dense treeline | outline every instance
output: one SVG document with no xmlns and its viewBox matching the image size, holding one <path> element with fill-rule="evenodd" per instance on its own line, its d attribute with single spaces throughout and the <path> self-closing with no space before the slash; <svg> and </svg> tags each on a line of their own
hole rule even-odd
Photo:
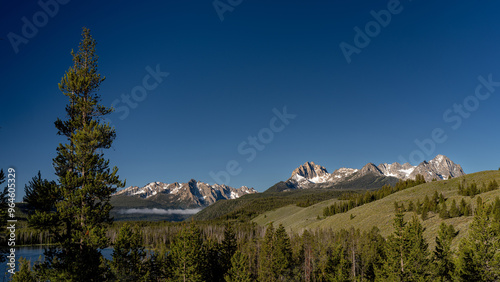
<svg viewBox="0 0 500 282">
<path fill-rule="evenodd" d="M 414 212 L 419 215 L 421 215 L 422 220 L 426 220 L 429 215 L 429 211 L 439 215 L 441 219 L 445 219 L 463 216 L 468 216 L 472 215 L 472 206 L 471 202 L 467 202 L 463 197 L 458 205 L 455 199 L 449 204 L 449 208 L 445 198 L 442 193 L 438 194 L 436 190 L 431 199 L 426 195 L 421 203 L 419 198 L 415 204 L 410 200 L 407 207 L 405 207 L 404 203 L 399 204 L 398 202 L 394 202 L 395 211 L 400 210 L 411 212 Z"/>
<path fill-rule="evenodd" d="M 457 251 L 451 250 L 451 244 L 457 234 L 452 225 L 441 224 L 436 239 L 436 248 L 431 250 L 423 237 L 424 228 L 416 214 L 408 222 L 404 220 L 404 212 L 400 209 L 394 218 L 393 233 L 387 238 L 382 237 L 377 228 L 363 232 L 353 229 L 336 232 L 329 230 L 305 231 L 301 234 L 288 234 L 282 224 L 276 227 L 271 223 L 265 229 L 249 225 L 247 229 L 230 225 L 205 226 L 194 223 L 174 226 L 177 233 L 153 252 L 147 251 L 143 226 L 123 223 L 114 240 L 112 260 L 103 260 L 100 266 L 108 281 L 497 281 L 500 277 L 500 198 L 491 204 L 486 204 L 478 197 L 475 204 L 474 217 L 467 236 L 462 240 Z M 43 263 L 31 268 L 25 263 L 14 277 L 14 281 L 31 281 L 44 280 Z"/>
<path fill-rule="evenodd" d="M 468 184 L 467 183 L 464 178 L 464 180 L 458 185 L 459 194 L 465 196 L 469 196 L 474 197 L 475 195 L 495 190 L 499 188 L 499 184 L 495 181 L 497 180 L 491 180 L 486 186 L 483 182 L 482 184 L 482 188 L 478 188 L 476 183 L 475 182 Z"/>
<path fill-rule="evenodd" d="M 458 204 L 454 198 L 451 203 L 447 203 L 445 198 L 442 193 L 438 194 L 436 190 L 430 200 L 427 194 L 421 203 L 420 199 L 415 203 L 410 200 L 407 207 L 405 207 L 404 203 L 399 204 L 398 202 L 394 202 L 395 210 L 403 209 L 401 210 L 406 211 L 415 212 L 419 215 L 421 215 L 422 220 L 427 220 L 429 211 L 439 215 L 443 219 L 472 215 L 472 206 L 471 202 L 467 202 L 463 197 Z M 458 184 L 459 195 L 474 197 L 479 194 L 495 190 L 499 188 L 499 186 L 496 180 L 491 180 L 486 186 L 483 182 L 481 189 L 477 188 L 477 184 L 475 182 L 468 184 L 468 186 L 465 180 Z"/>
<path fill-rule="evenodd" d="M 389 185 L 384 185 L 382 188 L 375 191 L 368 191 L 364 193 L 345 193 L 340 196 L 338 200 L 344 200 L 341 202 L 337 202 L 323 209 L 323 217 L 331 216 L 339 213 L 343 213 L 348 211 L 356 207 L 381 199 L 389 195 L 405 189 L 419 185 L 425 183 L 424 175 L 418 174 L 415 179 L 402 180 L 398 181 L 394 187 Z"/>
<path fill-rule="evenodd" d="M 299 189 L 285 192 L 269 192 L 253 194 L 249 194 L 239 198 L 230 201 L 224 200 L 219 201 L 207 207 L 193 217 L 196 220 L 211 220 L 216 219 L 224 221 L 228 220 L 233 221 L 246 222 L 265 212 L 289 205 L 296 205 L 305 207 L 329 199 L 337 198 L 346 191 L 322 189 Z"/>
</svg>

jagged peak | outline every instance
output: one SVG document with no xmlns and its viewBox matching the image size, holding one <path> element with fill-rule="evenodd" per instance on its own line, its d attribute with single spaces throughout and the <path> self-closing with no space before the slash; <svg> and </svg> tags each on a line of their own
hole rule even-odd
<svg viewBox="0 0 500 282">
<path fill-rule="evenodd" d="M 452 161 L 449 158 L 444 155 L 438 154 L 435 158 L 430 161 L 433 161 L 439 163 L 441 163 L 443 161 Z"/>
<path fill-rule="evenodd" d="M 329 173 L 328 172 L 325 167 L 318 165 L 311 161 L 309 161 L 298 167 L 293 171 L 291 176 L 294 177 L 292 176 L 298 175 L 307 178 L 313 178 L 318 176 L 320 177 L 325 175 Z"/>
<path fill-rule="evenodd" d="M 360 171 L 360 173 L 363 175 L 370 172 L 373 173 L 383 175 L 383 172 L 373 163 L 367 163 Z"/>
</svg>

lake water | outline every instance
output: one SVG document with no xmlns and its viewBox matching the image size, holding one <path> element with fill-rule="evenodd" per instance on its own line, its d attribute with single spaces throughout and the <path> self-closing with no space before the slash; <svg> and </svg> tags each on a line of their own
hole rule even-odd
<svg viewBox="0 0 500 282">
<path fill-rule="evenodd" d="M 21 257 L 29 260 L 33 263 L 43 258 L 44 248 L 41 246 L 37 247 L 16 247 L 16 272 L 19 268 L 18 264 L 20 256 Z M 0 264 L 0 281 L 9 281 L 11 274 L 7 272 L 9 267 L 7 265 L 8 261 L 7 261 Z M 114 248 L 105 248 L 101 252 L 105 258 L 110 260 Z"/>
</svg>

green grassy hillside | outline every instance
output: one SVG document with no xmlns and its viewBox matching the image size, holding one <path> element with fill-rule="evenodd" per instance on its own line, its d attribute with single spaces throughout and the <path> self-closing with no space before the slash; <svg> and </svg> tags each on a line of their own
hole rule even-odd
<svg viewBox="0 0 500 282">
<path fill-rule="evenodd" d="M 500 183 L 500 171 L 484 171 L 449 180 L 432 182 L 413 187 L 393 194 L 381 199 L 355 208 L 345 213 L 338 214 L 324 218 L 323 213 L 324 207 L 331 205 L 338 199 L 330 199 L 305 208 L 294 206 L 288 206 L 264 213 L 252 220 L 261 226 L 273 221 L 276 225 L 281 223 L 291 231 L 300 232 L 305 229 L 328 228 L 335 230 L 346 229 L 353 227 L 368 231 L 374 226 L 379 228 L 383 236 L 387 236 L 393 232 L 392 224 L 395 213 L 394 202 L 403 203 L 406 207 L 410 201 L 416 203 L 419 199 L 422 203 L 426 195 L 431 198 L 435 191 L 444 194 L 448 207 L 454 198 L 458 203 L 463 198 L 468 202 L 475 204 L 476 197 L 480 196 L 484 202 L 490 202 L 500 195 L 500 189 L 480 194 L 473 198 L 466 196 L 458 195 L 458 184 L 464 180 L 468 183 L 476 182 L 480 187 L 482 183 L 486 184 L 493 179 Z M 442 220 L 438 214 L 430 212 L 427 220 L 422 222 L 426 230 L 424 234 L 428 242 L 433 245 L 439 224 L 443 221 L 454 226 L 459 232 L 458 238 L 465 236 L 467 228 L 473 217 L 459 217 Z M 407 212 L 405 216 L 409 220 L 414 212 Z"/>
<path fill-rule="evenodd" d="M 329 199 L 336 198 L 347 191 L 318 189 L 300 189 L 284 192 L 268 192 L 244 195 L 240 198 L 232 200 L 221 200 L 207 207 L 192 217 L 195 220 L 202 220 L 227 219 L 232 220 L 247 221 L 264 212 L 290 205 L 297 206 L 307 206 Z"/>
<path fill-rule="evenodd" d="M 230 219 L 244 221 L 248 221 L 265 212 L 273 210 L 289 205 L 307 206 L 327 200 L 336 198 L 345 193 L 355 192 L 362 193 L 367 190 L 371 190 L 378 189 L 385 185 L 396 185 L 397 179 L 393 177 L 381 177 L 369 174 L 351 181 L 344 182 L 334 185 L 326 183 L 313 185 L 310 189 L 297 189 L 289 183 L 282 181 L 274 185 L 262 193 L 246 195 L 238 199 L 230 200 L 221 200 L 201 211 L 192 218 L 196 220 Z"/>
</svg>

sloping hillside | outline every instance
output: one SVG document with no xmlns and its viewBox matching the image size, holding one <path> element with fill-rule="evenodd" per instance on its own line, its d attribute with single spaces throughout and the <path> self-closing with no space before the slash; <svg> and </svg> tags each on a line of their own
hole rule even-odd
<svg viewBox="0 0 500 282">
<path fill-rule="evenodd" d="M 196 220 L 233 219 L 247 221 L 262 213 L 289 205 L 293 205 L 306 206 L 323 201 L 327 199 L 337 198 L 346 191 L 341 190 L 318 189 L 299 189 L 286 192 L 268 192 L 245 195 L 237 199 L 219 201 L 212 205 L 207 207 L 192 217 Z"/>
<path fill-rule="evenodd" d="M 299 232 L 305 229 L 326 228 L 338 230 L 352 227 L 367 231 L 376 225 L 380 230 L 382 235 L 386 236 L 393 232 L 392 225 L 395 212 L 394 202 L 403 203 L 406 207 L 412 200 L 415 204 L 418 200 L 422 203 L 426 195 L 431 198 L 435 191 L 444 194 L 448 207 L 454 198 L 458 203 L 463 198 L 468 202 L 475 204 L 476 197 L 480 196 L 485 202 L 489 202 L 500 196 L 500 189 L 479 194 L 474 198 L 458 195 L 458 186 L 464 179 L 469 183 L 476 182 L 480 187 L 482 183 L 487 184 L 490 180 L 495 180 L 500 183 L 500 171 L 484 171 L 449 180 L 432 182 L 427 183 L 398 192 L 376 201 L 355 208 L 345 213 L 338 214 L 324 218 L 323 213 L 324 208 L 339 200 L 333 199 L 321 202 L 305 208 L 294 206 L 288 206 L 264 213 L 252 220 L 261 226 L 271 222 L 278 224 L 283 223 L 290 231 Z M 430 212 L 427 220 L 422 222 L 426 230 L 424 234 L 428 242 L 433 245 L 439 224 L 443 221 L 438 214 Z M 466 235 L 466 230 L 472 219 L 472 215 L 467 217 L 463 216 L 444 220 L 447 224 L 453 224 L 456 229 L 460 231 L 458 238 Z M 408 221 L 414 212 L 407 212 L 406 216 Z"/>
</svg>

